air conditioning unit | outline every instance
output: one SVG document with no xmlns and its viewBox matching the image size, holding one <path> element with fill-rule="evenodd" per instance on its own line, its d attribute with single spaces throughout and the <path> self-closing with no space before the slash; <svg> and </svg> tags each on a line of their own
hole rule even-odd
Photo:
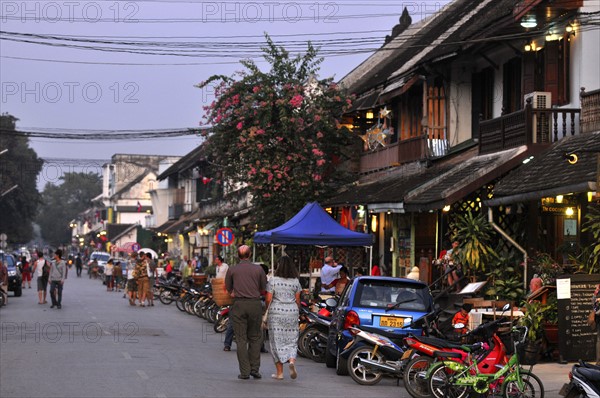
<svg viewBox="0 0 600 398">
<path fill-rule="evenodd" d="M 551 92 L 540 92 L 536 91 L 524 95 L 524 103 L 527 104 L 527 100 L 530 98 L 533 110 L 532 127 L 533 143 L 550 143 L 551 137 L 551 120 L 550 113 L 540 112 L 537 110 L 550 109 L 552 103 Z"/>
</svg>

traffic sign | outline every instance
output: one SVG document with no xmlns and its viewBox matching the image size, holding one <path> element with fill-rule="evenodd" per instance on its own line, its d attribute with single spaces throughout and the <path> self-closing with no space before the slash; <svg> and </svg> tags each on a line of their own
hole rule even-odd
<svg viewBox="0 0 600 398">
<path fill-rule="evenodd" d="M 137 252 L 141 249 L 141 245 L 138 243 L 136 242 L 131 245 L 131 247 L 132 251 Z"/>
<path fill-rule="evenodd" d="M 232 244 L 234 240 L 234 236 L 233 231 L 229 228 L 220 228 L 216 233 L 216 237 L 217 243 L 223 246 L 228 246 Z"/>
</svg>

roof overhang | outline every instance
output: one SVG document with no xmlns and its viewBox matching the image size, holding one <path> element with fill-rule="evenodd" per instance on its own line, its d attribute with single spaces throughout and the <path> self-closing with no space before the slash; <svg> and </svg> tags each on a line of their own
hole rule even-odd
<svg viewBox="0 0 600 398">
<path fill-rule="evenodd" d="M 391 202 L 389 203 L 375 203 L 367 205 L 370 212 L 380 213 L 384 212 L 397 213 L 405 213 L 404 204 L 403 202 Z"/>
<path fill-rule="evenodd" d="M 483 202 L 486 206 L 496 206 L 505 205 L 541 199 L 545 197 L 552 197 L 563 194 L 572 193 L 589 192 L 587 191 L 597 192 L 598 187 L 596 182 L 591 181 L 565 186 L 557 187 L 545 190 L 522 193 L 514 195 L 490 199 Z"/>
</svg>

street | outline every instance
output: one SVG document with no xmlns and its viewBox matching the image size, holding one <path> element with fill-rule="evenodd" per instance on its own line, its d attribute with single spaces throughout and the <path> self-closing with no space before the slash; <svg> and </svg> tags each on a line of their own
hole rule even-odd
<svg viewBox="0 0 600 398">
<path fill-rule="evenodd" d="M 298 380 L 291 380 L 286 366 L 284 382 L 271 379 L 274 367 L 270 354 L 262 354 L 261 380 L 239 380 L 235 346 L 231 352 L 223 352 L 222 335 L 214 334 L 212 324 L 179 311 L 174 304 L 167 306 L 156 301 L 154 307 L 132 307 L 118 292 L 107 292 L 99 280 L 89 280 L 84 270 L 83 278 L 76 278 L 73 269 L 64 287 L 62 309 L 51 309 L 50 304 L 38 305 L 35 287 L 23 290 L 23 297 L 14 297 L 10 293 L 8 305 L 0 310 L 1 337 L 0 344 L 0 397 L 295 397 L 409 397 L 403 387 L 396 387 L 395 380 L 385 379 L 376 386 L 360 386 L 349 377 L 337 377 L 334 370 L 303 358 L 298 358 L 297 367 L 299 375 Z M 566 381 L 570 365 L 542 364 L 535 367 L 535 372 L 544 382 L 547 397 L 556 397 L 561 386 Z"/>
</svg>

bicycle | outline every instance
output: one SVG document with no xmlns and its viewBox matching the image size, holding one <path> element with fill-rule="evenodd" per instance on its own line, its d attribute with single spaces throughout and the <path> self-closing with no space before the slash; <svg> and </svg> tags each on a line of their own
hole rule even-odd
<svg viewBox="0 0 600 398">
<path fill-rule="evenodd" d="M 518 346 L 523 344 L 527 333 L 527 327 L 512 327 L 513 336 L 518 333 L 518 338 L 513 340 L 514 352 L 505 365 L 500 368 L 497 372 L 489 374 L 481 373 L 478 368 L 478 360 L 472 355 L 468 356 L 467 361 L 463 363 L 449 360 L 443 360 L 445 358 L 454 358 L 461 355 L 456 353 L 436 351 L 433 356 L 443 359 L 441 361 L 433 364 L 427 371 L 426 376 L 430 392 L 435 398 L 460 398 L 468 396 L 471 391 L 480 394 L 486 394 L 497 395 L 499 389 L 503 398 L 521 397 L 534 398 L 544 398 L 544 388 L 541 379 L 531 372 L 532 365 L 528 371 L 520 366 L 518 356 Z"/>
</svg>

